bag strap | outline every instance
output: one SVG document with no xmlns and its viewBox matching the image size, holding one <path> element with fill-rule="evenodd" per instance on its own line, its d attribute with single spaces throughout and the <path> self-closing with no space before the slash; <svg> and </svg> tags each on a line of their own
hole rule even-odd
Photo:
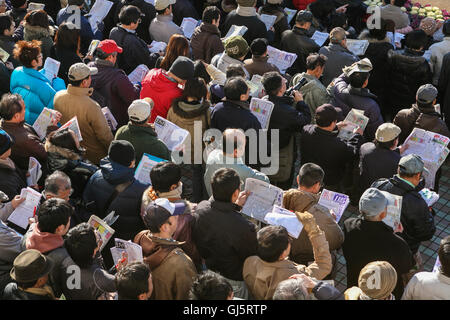
<svg viewBox="0 0 450 320">
<path fill-rule="evenodd" d="M 104 215 L 102 216 L 106 216 L 107 213 L 111 204 L 115 198 L 129 186 L 132 184 L 134 179 L 131 180 L 118 185 L 115 187 L 113 192 L 105 204 L 104 209 Z"/>
</svg>

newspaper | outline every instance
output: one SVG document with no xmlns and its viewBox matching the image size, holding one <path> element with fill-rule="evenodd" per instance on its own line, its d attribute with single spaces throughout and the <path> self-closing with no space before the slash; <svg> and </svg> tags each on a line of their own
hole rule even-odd
<svg viewBox="0 0 450 320">
<path fill-rule="evenodd" d="M 58 131 L 68 128 L 73 131 L 77 137 L 79 142 L 80 142 L 83 140 L 81 134 L 77 118 L 77 116 L 75 116 L 57 130 Z"/>
<path fill-rule="evenodd" d="M 95 40 L 92 40 L 90 44 L 88 49 L 87 56 L 93 56 L 95 51 L 100 43 L 100 40 L 99 40 L 93 39 Z"/>
<path fill-rule="evenodd" d="M 88 221 L 88 224 L 98 231 L 100 235 L 102 240 L 102 244 L 100 250 L 101 251 L 105 247 L 107 243 L 115 232 L 115 230 L 110 227 L 107 223 L 97 216 L 92 214 Z"/>
<path fill-rule="evenodd" d="M 253 75 L 250 81 L 246 81 L 248 86 L 249 86 L 250 91 L 249 95 L 252 97 L 261 98 L 264 94 L 264 88 L 261 82 L 262 76 L 256 74 L 254 75 Z"/>
<path fill-rule="evenodd" d="M 369 118 L 365 116 L 363 111 L 361 110 L 355 109 L 353 108 L 347 115 L 345 119 L 344 120 L 345 126 L 340 129 L 338 135 L 341 139 L 347 140 L 350 139 L 353 134 L 353 131 L 358 127 L 359 127 L 364 131 L 368 123 L 369 119 Z"/>
<path fill-rule="evenodd" d="M 253 97 L 250 102 L 250 106 L 249 107 L 252 114 L 256 116 L 256 117 L 260 123 L 262 129 L 268 129 L 268 128 L 270 121 L 271 114 L 274 107 L 274 104 L 270 101 L 257 98 Z"/>
<path fill-rule="evenodd" d="M 440 270 L 439 270 L 441 267 L 441 263 L 439 259 L 439 256 L 437 256 L 435 264 L 433 268 L 433 272 L 440 272 Z"/>
<path fill-rule="evenodd" d="M 153 40 L 150 45 L 149 50 L 152 54 L 153 53 L 165 52 L 167 45 L 165 42 L 160 42 Z"/>
<path fill-rule="evenodd" d="M 11 55 L 0 47 L 0 60 L 4 63 L 6 63 L 10 56 Z"/>
<path fill-rule="evenodd" d="M 179 151 L 184 149 L 184 144 L 187 138 L 191 134 L 186 130 L 181 128 L 166 119 L 162 118 L 161 116 L 157 116 L 154 122 L 155 130 L 159 139 L 160 139 L 165 143 L 169 150 L 174 151 Z"/>
<path fill-rule="evenodd" d="M 145 2 L 153 5 L 154 7 L 155 1 L 156 0 L 144 0 Z"/>
<path fill-rule="evenodd" d="M 98 24 L 102 22 L 109 12 L 114 3 L 110 1 L 104 0 L 96 0 L 90 11 L 88 15 L 88 20 L 91 26 L 92 32 L 95 34 L 98 30 Z"/>
<path fill-rule="evenodd" d="M 361 56 L 364 55 L 369 45 L 369 44 L 368 40 L 361 40 L 347 39 L 347 49 L 357 56 Z"/>
<path fill-rule="evenodd" d="M 277 18 L 278 17 L 274 15 L 260 14 L 259 17 L 262 22 L 266 25 L 267 30 L 269 30 L 274 24 Z"/>
<path fill-rule="evenodd" d="M 186 38 L 191 39 L 195 29 L 198 26 L 199 22 L 199 21 L 191 17 L 184 17 L 180 26 Z"/>
<path fill-rule="evenodd" d="M 20 197 L 25 198 L 25 201 L 18 205 L 10 215 L 7 220 L 24 229 L 26 229 L 29 223 L 28 220 L 29 218 L 33 217 L 39 205 L 42 195 L 37 191 L 29 187 L 21 189 Z"/>
<path fill-rule="evenodd" d="M 297 10 L 295 9 L 284 8 L 284 11 L 287 15 L 287 21 L 289 25 L 291 21 L 296 14 L 297 12 Z"/>
<path fill-rule="evenodd" d="M 281 226 L 285 227 L 289 234 L 296 239 L 298 238 L 303 228 L 303 226 L 297 217 L 294 212 L 288 210 L 274 204 L 273 210 L 266 215 L 264 219 L 268 224 L 273 225 Z"/>
<path fill-rule="evenodd" d="M 139 181 L 144 184 L 148 184 L 151 185 L 150 172 L 154 166 L 158 163 L 166 161 L 166 160 L 144 153 L 141 159 L 137 168 L 136 169 L 134 177 Z"/>
<path fill-rule="evenodd" d="M 115 266 L 122 258 L 122 253 L 125 253 L 127 260 L 127 264 L 134 262 L 143 262 L 143 258 L 142 247 L 138 244 L 134 243 L 130 241 L 126 241 L 118 238 L 114 238 L 115 246 L 110 248 L 113 260 Z"/>
<path fill-rule="evenodd" d="M 43 110 L 36 120 L 33 124 L 33 128 L 41 140 L 42 140 L 46 137 L 47 133 L 47 129 L 54 121 L 56 116 L 55 115 L 56 112 L 52 109 L 44 108 Z"/>
<path fill-rule="evenodd" d="M 346 209 L 350 202 L 349 196 L 336 192 L 331 191 L 324 188 L 319 199 L 318 204 L 328 209 L 333 211 L 336 216 L 336 222 L 339 222 Z"/>
<path fill-rule="evenodd" d="M 245 182 L 245 190 L 251 192 L 246 201 L 242 209 L 242 213 L 247 215 L 264 223 L 265 223 L 264 217 L 265 217 L 267 213 L 272 212 L 273 206 L 275 205 L 282 206 L 283 194 L 283 190 L 266 182 L 257 179 L 251 178 L 247 178 Z"/>
<path fill-rule="evenodd" d="M 108 107 L 104 107 L 103 106 L 102 111 L 108 124 L 111 130 L 112 131 L 116 130 L 118 124 L 115 118 Z"/>
<path fill-rule="evenodd" d="M 382 221 L 389 226 L 394 230 L 397 230 L 400 224 L 401 213 L 402 203 L 402 196 L 395 195 L 385 191 L 384 191 L 379 190 L 385 195 L 388 201 L 387 208 L 387 215 Z"/>
<path fill-rule="evenodd" d="M 418 192 L 430 208 L 432 206 L 439 200 L 439 194 L 427 188 L 423 188 L 423 189 Z"/>
<path fill-rule="evenodd" d="M 280 72 L 284 74 L 289 67 L 291 67 L 296 60 L 297 59 L 297 55 L 296 54 L 283 51 L 277 49 L 271 46 L 268 46 L 267 49 L 269 58 L 267 62 L 276 65 L 280 71 Z"/>
<path fill-rule="evenodd" d="M 26 178 L 28 186 L 32 186 L 37 185 L 38 182 L 42 175 L 42 171 L 41 169 L 42 167 L 38 160 L 33 157 L 29 157 L 29 165 L 28 172 L 29 176 Z"/>
<path fill-rule="evenodd" d="M 401 40 L 404 39 L 405 35 L 404 34 L 395 32 L 396 33 L 388 32 L 386 34 L 389 39 L 390 39 L 390 43 L 392 44 L 394 48 L 402 46 L 401 45 Z"/>
<path fill-rule="evenodd" d="M 239 35 L 243 36 L 247 31 L 249 29 L 245 26 L 240 26 L 232 25 L 229 30 L 225 37 L 224 36 L 224 40 L 229 38 L 230 37 Z"/>
<path fill-rule="evenodd" d="M 315 31 L 311 38 L 311 39 L 315 41 L 317 45 L 321 47 L 326 41 L 329 37 L 329 33 L 322 32 L 316 31 Z"/>
<path fill-rule="evenodd" d="M 128 78 L 132 84 L 136 84 L 142 82 L 145 77 L 149 71 L 149 69 L 146 65 L 142 64 L 139 64 L 128 76 Z"/>
<path fill-rule="evenodd" d="M 28 12 L 38 10 L 44 10 L 45 8 L 45 4 L 43 3 L 38 3 L 32 2 L 28 4 L 27 10 Z"/>
<path fill-rule="evenodd" d="M 45 76 L 51 83 L 55 77 L 56 78 L 58 74 L 60 66 L 61 63 L 58 61 L 49 57 L 47 57 L 44 64 L 44 68 L 43 66 Z"/>
</svg>

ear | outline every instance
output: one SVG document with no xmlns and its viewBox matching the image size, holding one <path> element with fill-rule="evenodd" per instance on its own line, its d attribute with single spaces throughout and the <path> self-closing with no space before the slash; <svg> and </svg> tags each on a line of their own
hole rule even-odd
<svg viewBox="0 0 450 320">
<path fill-rule="evenodd" d="M 38 64 L 37 60 L 32 60 L 31 64 L 32 68 L 35 68 Z"/>
<path fill-rule="evenodd" d="M 297 184 L 299 187 L 300 185 L 299 180 L 299 176 L 298 174 L 296 178 Z"/>
<path fill-rule="evenodd" d="M 59 225 L 56 229 L 54 233 L 57 234 L 62 234 L 65 229 L 66 226 L 64 225 Z"/>
</svg>

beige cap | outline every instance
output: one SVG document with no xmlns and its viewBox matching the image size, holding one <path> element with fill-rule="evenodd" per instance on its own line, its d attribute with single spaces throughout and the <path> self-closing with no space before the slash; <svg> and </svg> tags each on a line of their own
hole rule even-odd
<svg viewBox="0 0 450 320">
<path fill-rule="evenodd" d="M 150 117 L 152 108 L 153 106 L 153 102 L 152 100 L 149 104 L 148 100 L 138 99 L 139 100 L 134 100 L 128 108 L 128 115 L 130 120 L 136 122 L 142 122 L 146 120 Z"/>
<path fill-rule="evenodd" d="M 376 129 L 375 137 L 378 142 L 388 142 L 393 140 L 398 137 L 401 132 L 401 130 L 397 125 L 390 123 L 383 123 L 383 124 L 379 126 L 377 130 Z"/>
<path fill-rule="evenodd" d="M 168 7 L 170 6 L 168 5 L 172 5 L 176 3 L 176 0 L 155 0 L 155 5 L 154 5 L 156 10 L 162 10 Z"/>
<path fill-rule="evenodd" d="M 94 75 L 98 73 L 98 69 L 93 67 L 88 67 L 86 64 L 82 63 L 76 63 L 71 66 L 68 72 L 68 76 L 69 80 L 76 81 L 82 80 L 87 78 L 90 75 Z"/>
<path fill-rule="evenodd" d="M 359 287 L 363 293 L 372 299 L 376 299 L 380 300 L 385 299 L 389 297 L 396 286 L 397 282 L 397 275 L 396 271 L 393 266 L 389 263 L 385 261 L 376 261 L 368 264 L 362 269 L 359 275 L 358 284 Z"/>
<path fill-rule="evenodd" d="M 350 76 L 352 74 L 356 72 L 368 72 L 372 71 L 373 67 L 371 61 L 367 58 L 365 58 L 361 60 L 354 63 L 350 66 L 345 67 L 342 69 L 346 76 Z"/>
</svg>

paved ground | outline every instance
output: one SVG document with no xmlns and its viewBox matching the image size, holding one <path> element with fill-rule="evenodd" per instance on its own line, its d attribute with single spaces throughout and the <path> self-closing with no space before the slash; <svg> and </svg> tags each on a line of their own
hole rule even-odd
<svg viewBox="0 0 450 320">
<path fill-rule="evenodd" d="M 441 10 L 444 9 L 450 10 L 450 1 L 448 0 L 419 0 L 418 2 L 424 5 L 431 4 L 432 6 L 436 6 L 440 8 Z M 414 4 L 416 1 L 413 1 Z"/>
</svg>

